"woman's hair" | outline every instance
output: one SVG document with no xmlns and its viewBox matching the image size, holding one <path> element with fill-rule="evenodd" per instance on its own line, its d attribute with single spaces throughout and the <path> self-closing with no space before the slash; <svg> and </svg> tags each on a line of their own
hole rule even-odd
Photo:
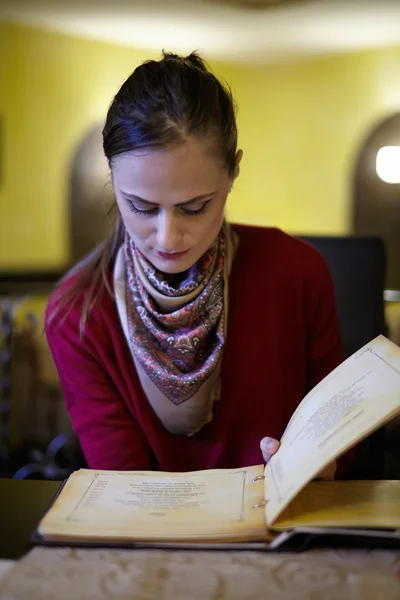
<svg viewBox="0 0 400 600">
<path fill-rule="evenodd" d="M 216 155 L 230 175 L 234 175 L 237 144 L 237 132 L 234 103 L 230 90 L 212 74 L 203 60 L 195 52 L 186 57 L 164 52 L 161 61 L 149 60 L 138 67 L 124 83 L 114 98 L 108 111 L 103 132 L 103 148 L 111 170 L 115 158 L 123 153 L 147 150 L 162 150 L 184 143 L 189 136 L 196 136 L 214 140 Z M 110 271 L 114 264 L 118 250 L 124 240 L 125 228 L 118 211 L 114 205 L 116 216 L 112 234 L 86 258 L 69 272 L 66 277 L 79 273 L 79 277 L 74 277 L 65 294 L 56 300 L 55 307 L 48 320 L 52 321 L 61 308 L 68 304 L 70 310 L 81 293 L 84 293 L 79 332 L 83 334 L 89 313 L 100 295 L 105 292 L 114 295 L 110 283 Z"/>
</svg>

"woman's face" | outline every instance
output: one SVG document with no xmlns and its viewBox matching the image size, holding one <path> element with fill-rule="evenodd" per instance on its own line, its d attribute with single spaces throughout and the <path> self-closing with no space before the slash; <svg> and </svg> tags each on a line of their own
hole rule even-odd
<svg viewBox="0 0 400 600">
<path fill-rule="evenodd" d="M 217 160 L 210 142 L 191 136 L 185 143 L 167 150 L 136 153 L 127 153 L 116 157 L 113 162 L 112 173 L 113 184 L 119 209 L 127 231 L 138 249 L 156 268 L 166 273 L 179 273 L 188 269 L 205 253 L 215 240 L 223 223 L 225 203 L 233 180 L 221 163 Z M 242 152 L 238 151 L 237 158 L 236 177 Z"/>
</svg>

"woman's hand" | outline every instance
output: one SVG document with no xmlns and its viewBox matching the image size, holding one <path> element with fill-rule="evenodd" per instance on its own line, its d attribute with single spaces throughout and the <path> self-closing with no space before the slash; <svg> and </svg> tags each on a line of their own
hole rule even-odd
<svg viewBox="0 0 400 600">
<path fill-rule="evenodd" d="M 260 442 L 260 446 L 265 464 L 269 461 L 272 455 L 276 453 L 280 446 L 280 442 L 272 438 L 268 437 L 264 437 Z M 334 461 L 326 466 L 316 477 L 316 479 L 333 480 L 337 467 L 336 461 Z"/>
</svg>

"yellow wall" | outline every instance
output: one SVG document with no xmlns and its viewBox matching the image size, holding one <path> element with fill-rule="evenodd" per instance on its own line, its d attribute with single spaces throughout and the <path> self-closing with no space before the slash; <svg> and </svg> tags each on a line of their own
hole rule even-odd
<svg viewBox="0 0 400 600">
<path fill-rule="evenodd" d="M 231 197 L 228 214 L 231 219 L 248 223 L 275 224 L 289 231 L 305 233 L 344 233 L 350 228 L 350 177 L 355 154 L 362 140 L 376 121 L 398 110 L 400 103 L 400 81 L 398 77 L 400 47 L 276 66 L 250 67 L 212 64 L 218 75 L 224 76 L 232 86 L 239 105 L 240 144 L 245 152 L 242 171 Z M 104 118 L 108 104 L 121 83 L 139 63 L 155 54 L 23 27 L 0 23 L 0 110 L 5 126 L 4 152 L 5 156 L 4 180 L 0 187 L 0 268 L 56 268 L 68 261 L 68 173 L 74 150 L 87 129 Z"/>
<path fill-rule="evenodd" d="M 294 64 L 278 65 L 260 68 L 232 70 L 230 80 L 239 104 L 240 141 L 245 153 L 241 178 L 237 183 L 231 211 L 236 220 L 254 223 L 277 224 L 290 232 L 301 233 L 346 233 L 351 231 L 351 180 L 354 161 L 358 151 L 365 138 L 377 122 L 400 110 L 400 46 L 386 49 L 305 61 Z"/>
<path fill-rule="evenodd" d="M 0 268 L 57 268 L 68 260 L 68 175 L 73 153 L 86 130 L 92 125 L 103 119 L 112 96 L 129 73 L 151 54 L 33 29 L 3 24 L 0 33 L 0 85 L 0 110 L 5 120 L 5 166 L 4 181 L 0 188 Z"/>
</svg>

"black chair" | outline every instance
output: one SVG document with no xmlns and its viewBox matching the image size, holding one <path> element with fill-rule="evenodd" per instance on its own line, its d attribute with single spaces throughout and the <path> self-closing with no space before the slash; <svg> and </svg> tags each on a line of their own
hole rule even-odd
<svg viewBox="0 0 400 600">
<path fill-rule="evenodd" d="M 378 237 L 316 237 L 308 236 L 300 238 L 315 246 L 325 258 L 330 268 L 334 284 L 344 355 L 348 357 L 379 334 L 387 335 L 384 313 L 384 295 L 386 268 L 386 257 L 384 244 L 382 239 Z"/>
<path fill-rule="evenodd" d="M 383 240 L 378 237 L 358 237 L 298 236 L 302 239 L 317 248 L 327 261 L 333 279 L 344 355 L 348 357 L 379 334 L 387 335 L 388 330 L 385 323 L 384 308 L 384 294 L 386 267 L 386 255 Z M 353 466 L 345 477 L 353 479 L 376 479 L 393 478 L 393 473 L 388 469 L 387 435 L 386 427 L 382 427 L 359 444 Z"/>
</svg>

